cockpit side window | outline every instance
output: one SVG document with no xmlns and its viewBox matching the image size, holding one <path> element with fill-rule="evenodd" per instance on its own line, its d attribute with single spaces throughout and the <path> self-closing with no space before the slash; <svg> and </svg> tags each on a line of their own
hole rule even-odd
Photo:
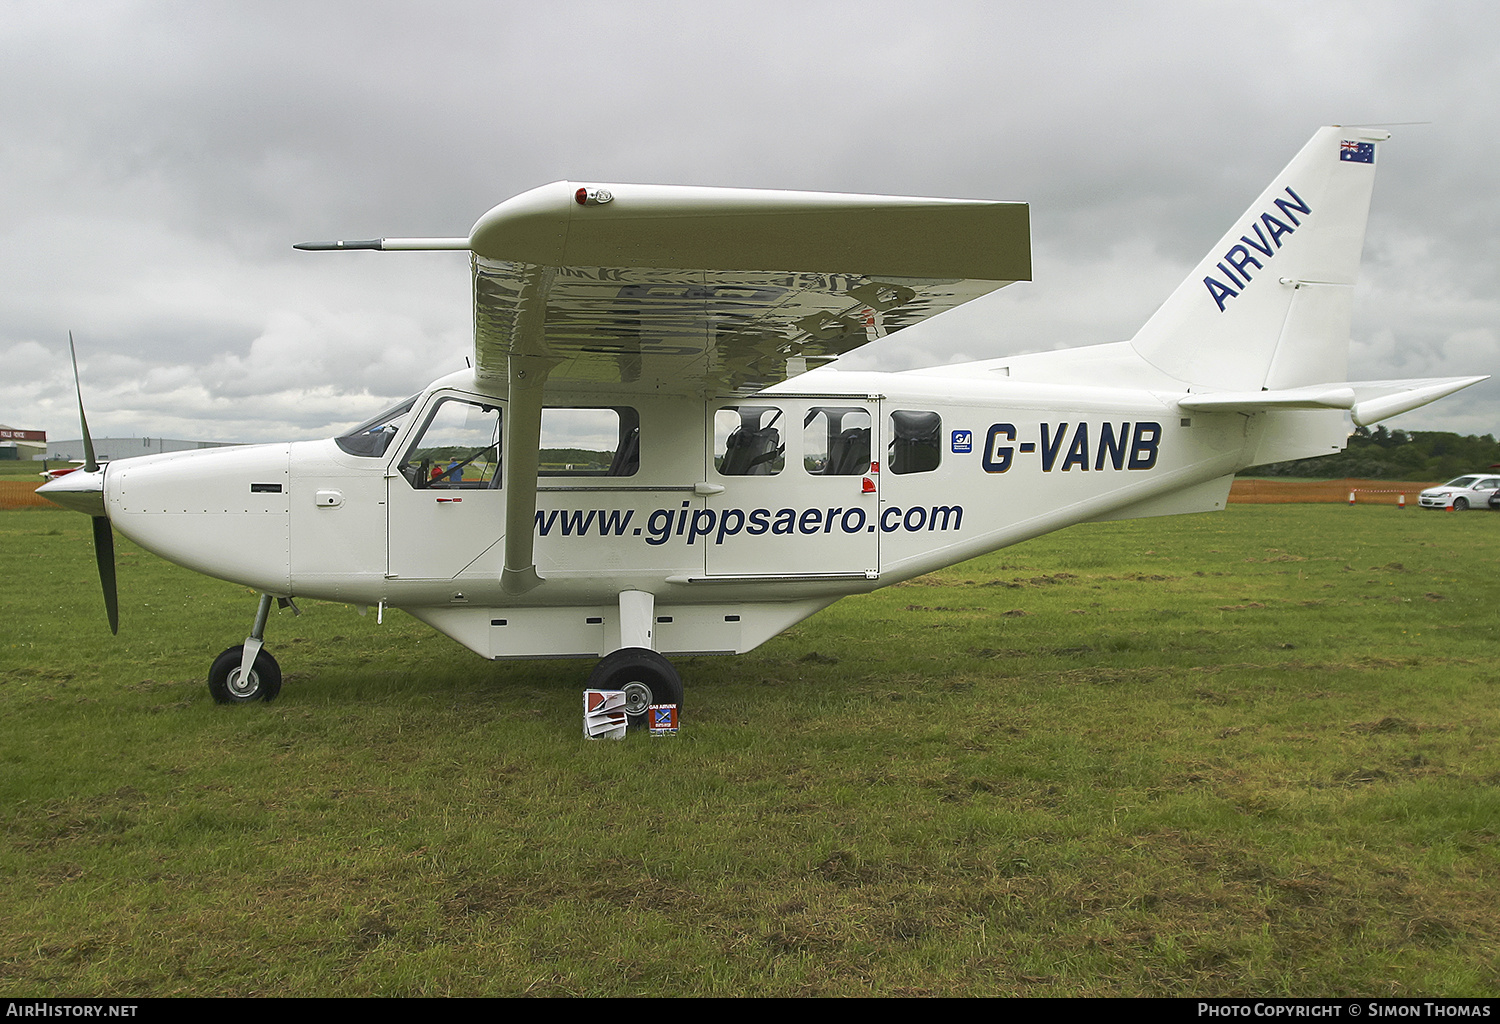
<svg viewBox="0 0 1500 1024">
<path fill-rule="evenodd" d="M 341 450 L 349 454 L 362 457 L 380 457 L 385 454 L 396 435 L 404 424 L 418 396 L 412 397 L 368 420 L 346 433 L 335 438 L 335 442 Z"/>
<path fill-rule="evenodd" d="M 448 397 L 439 400 L 417 437 L 407 450 L 397 468 L 401 476 L 415 489 L 468 490 L 497 488 L 501 486 L 501 412 L 498 406 Z"/>
</svg>

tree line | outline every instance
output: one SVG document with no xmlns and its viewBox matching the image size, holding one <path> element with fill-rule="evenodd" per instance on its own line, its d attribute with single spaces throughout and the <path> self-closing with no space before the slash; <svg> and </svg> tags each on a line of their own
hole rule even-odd
<svg viewBox="0 0 1500 1024">
<path fill-rule="evenodd" d="M 1459 435 L 1453 432 L 1388 430 L 1382 424 L 1374 428 L 1356 427 L 1343 452 L 1312 458 L 1250 467 L 1240 472 L 1239 476 L 1319 478 L 1323 479 L 1356 478 L 1441 482 L 1466 473 L 1484 472 L 1500 461 L 1500 445 L 1492 435 Z"/>
</svg>

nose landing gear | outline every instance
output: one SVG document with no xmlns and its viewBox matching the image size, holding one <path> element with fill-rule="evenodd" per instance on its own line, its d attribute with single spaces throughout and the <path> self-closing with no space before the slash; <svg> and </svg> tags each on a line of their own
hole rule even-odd
<svg viewBox="0 0 1500 1024">
<path fill-rule="evenodd" d="M 246 703 L 258 700 L 271 701 L 279 694 L 282 681 L 279 665 L 273 657 L 263 649 L 255 653 L 249 672 L 243 671 L 244 645 L 237 645 L 226 650 L 216 658 L 210 670 L 208 681 L 209 690 L 216 702 L 222 704 Z"/>
<path fill-rule="evenodd" d="M 279 694 L 282 682 L 281 671 L 275 659 L 263 649 L 263 636 L 272 600 L 271 594 L 262 594 L 251 633 L 244 643 L 225 650 L 214 661 L 209 673 L 208 686 L 213 699 L 220 704 L 246 703 L 259 700 L 269 702 Z M 294 614 L 301 614 L 289 598 L 278 598 L 279 605 L 293 608 Z"/>
</svg>

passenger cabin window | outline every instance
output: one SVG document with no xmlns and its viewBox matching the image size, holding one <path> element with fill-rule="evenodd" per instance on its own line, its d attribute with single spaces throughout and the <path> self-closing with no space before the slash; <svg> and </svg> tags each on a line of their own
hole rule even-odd
<svg viewBox="0 0 1500 1024">
<path fill-rule="evenodd" d="M 544 476 L 628 477 L 637 474 L 640 456 L 639 415 L 635 409 L 627 407 L 590 408 L 584 407 L 544 408 L 542 415 L 538 474 Z"/>
<path fill-rule="evenodd" d="M 898 410 L 890 414 L 891 437 L 887 466 L 895 474 L 907 474 L 929 472 L 938 468 L 941 458 L 941 416 L 935 412 Z"/>
<path fill-rule="evenodd" d="M 413 488 L 449 490 L 497 488 L 501 486 L 501 413 L 497 406 L 453 398 L 441 398 L 398 466 L 399 473 Z"/>
<path fill-rule="evenodd" d="M 720 474 L 726 476 L 772 476 L 780 473 L 785 464 L 784 451 L 785 447 L 778 424 L 782 415 L 782 409 L 768 406 L 730 406 L 717 410 L 714 420 L 715 450 L 715 466 Z"/>
<path fill-rule="evenodd" d="M 335 442 L 340 449 L 349 454 L 364 457 L 379 457 L 385 454 L 396 435 L 404 424 L 418 396 L 414 396 L 362 423 L 345 434 L 335 438 Z"/>
<path fill-rule="evenodd" d="M 819 407 L 809 410 L 804 419 L 803 452 L 804 467 L 809 474 L 837 476 L 861 475 L 868 472 L 871 466 L 871 416 L 865 409 L 856 407 Z"/>
</svg>

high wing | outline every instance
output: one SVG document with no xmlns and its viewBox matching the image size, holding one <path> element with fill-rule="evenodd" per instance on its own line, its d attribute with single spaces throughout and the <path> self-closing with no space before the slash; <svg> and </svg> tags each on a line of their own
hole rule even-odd
<svg viewBox="0 0 1500 1024">
<path fill-rule="evenodd" d="M 1020 203 L 674 186 L 557 182 L 520 194 L 485 213 L 465 238 L 390 239 L 300 244 L 305 249 L 467 249 L 473 253 L 476 377 L 480 385 L 507 398 L 503 468 L 506 505 L 504 588 L 515 595 L 541 584 L 532 558 L 540 427 L 546 393 L 702 396 L 750 393 L 804 372 L 878 338 L 1031 275 L 1029 206 Z"/>
<path fill-rule="evenodd" d="M 476 364 L 481 382 L 499 390 L 509 385 L 513 358 L 521 357 L 546 374 L 548 390 L 712 394 L 746 393 L 764 388 L 895 331 L 1031 275 L 1029 209 L 1026 204 L 762 190 L 559 182 L 525 192 L 492 209 L 474 225 L 467 244 L 473 253 Z"/>
<path fill-rule="evenodd" d="M 476 374 L 481 383 L 508 396 L 505 445 L 506 533 L 502 584 L 510 594 L 524 593 L 542 582 L 535 569 L 533 531 L 541 415 L 545 391 L 702 395 L 752 392 L 1030 274 L 1029 208 L 1023 204 L 650 185 L 591 186 L 561 181 L 529 191 L 492 209 L 472 228 L 467 247 L 473 252 Z"/>
</svg>

